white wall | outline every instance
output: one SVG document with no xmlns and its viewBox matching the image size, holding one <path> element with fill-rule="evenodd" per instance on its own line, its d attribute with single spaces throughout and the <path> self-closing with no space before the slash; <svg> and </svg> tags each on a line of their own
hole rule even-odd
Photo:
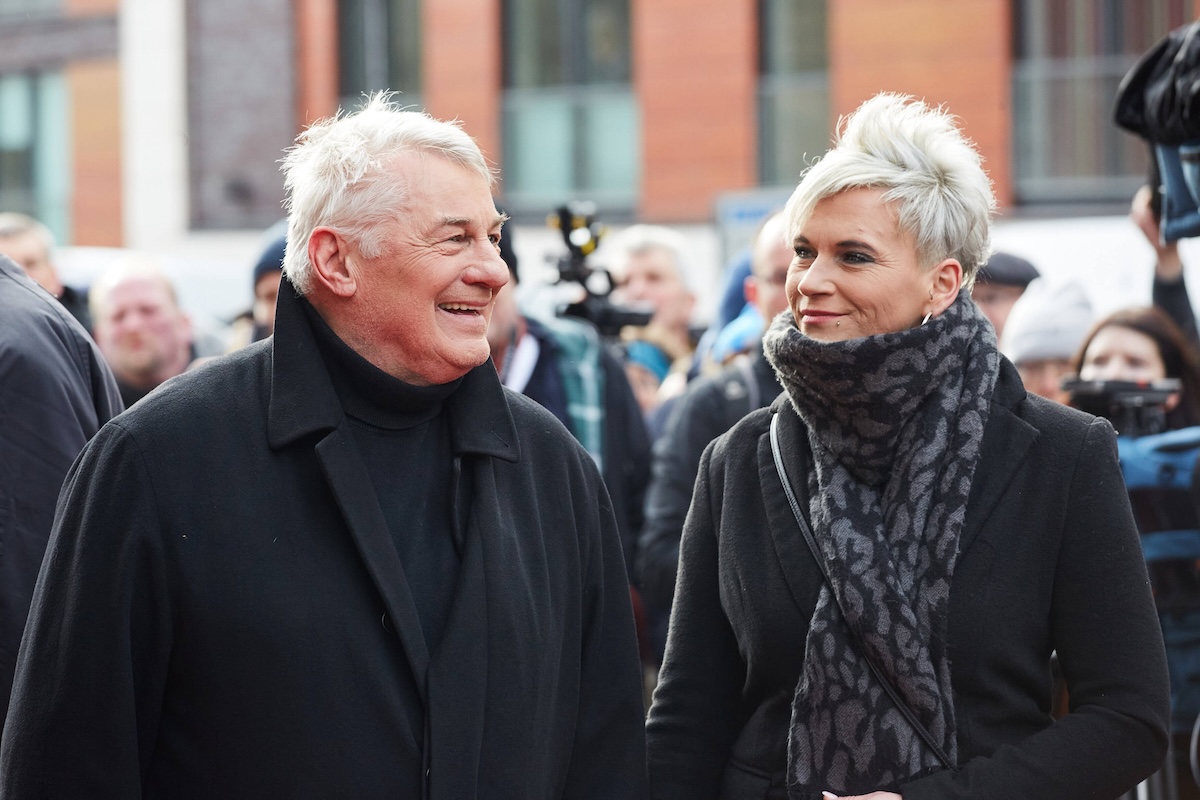
<svg viewBox="0 0 1200 800">
<path fill-rule="evenodd" d="M 119 21 L 119 45 L 121 72 L 123 197 L 124 205 L 124 237 L 127 248 L 152 251 L 171 247 L 188 233 L 188 171 L 187 150 L 185 0 L 122 0 Z"/>
</svg>

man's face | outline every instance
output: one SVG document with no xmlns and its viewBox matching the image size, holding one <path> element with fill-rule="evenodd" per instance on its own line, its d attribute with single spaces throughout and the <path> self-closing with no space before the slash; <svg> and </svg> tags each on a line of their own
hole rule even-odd
<svg viewBox="0 0 1200 800">
<path fill-rule="evenodd" d="M 654 309 L 651 324 L 671 329 L 686 329 L 695 299 L 684 282 L 670 252 L 662 248 L 655 247 L 629 254 L 618 276 L 618 285 L 613 295 L 614 302 L 625 305 L 642 305 Z"/>
<path fill-rule="evenodd" d="M 1023 384 L 1027 391 L 1066 405 L 1069 401 L 1069 393 L 1062 388 L 1062 381 L 1072 373 L 1072 363 L 1070 358 L 1052 358 L 1021 362 L 1016 365 Z"/>
<path fill-rule="evenodd" d="M 61 295 L 63 288 L 50 259 L 50 254 L 43 241 L 36 233 L 28 232 L 0 239 L 0 253 L 6 255 L 22 267 L 28 276 L 57 298 Z"/>
<path fill-rule="evenodd" d="M 154 386 L 183 371 L 190 360 L 190 325 L 184 314 L 179 310 L 163 282 L 145 275 L 126 279 L 110 290 L 93 323 L 97 343 L 113 371 L 121 380 L 139 387 Z"/>
<path fill-rule="evenodd" d="M 391 168 L 410 188 L 404 208 L 397 211 L 394 221 L 385 224 L 383 250 L 378 258 L 367 259 L 352 245 L 350 267 L 357 283 L 352 306 L 344 312 L 354 317 L 349 323 L 362 340 L 349 343 L 364 357 L 393 376 L 417 385 L 443 384 L 455 380 L 486 361 L 490 352 L 487 335 L 496 294 L 509 279 L 509 270 L 498 251 L 502 219 L 494 205 L 487 180 L 474 172 L 438 156 L 408 153 L 399 157 Z"/>
<path fill-rule="evenodd" d="M 753 272 L 747 279 L 745 294 L 747 301 L 753 303 L 767 325 L 780 313 L 789 307 L 785 288 L 788 271 L 794 252 L 786 236 L 786 218 L 780 213 L 765 223 L 754 245 L 752 261 Z"/>
<path fill-rule="evenodd" d="M 992 324 L 998 339 L 1001 335 L 1008 316 L 1016 302 L 1024 292 L 1024 287 L 990 283 L 976 283 L 971 292 L 972 299 Z"/>
</svg>

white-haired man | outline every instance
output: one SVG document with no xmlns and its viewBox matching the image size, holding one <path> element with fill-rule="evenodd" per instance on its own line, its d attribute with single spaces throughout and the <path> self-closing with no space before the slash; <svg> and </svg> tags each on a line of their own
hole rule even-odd
<svg viewBox="0 0 1200 800">
<path fill-rule="evenodd" d="M 0 213 L 0 254 L 6 255 L 22 267 L 26 274 L 53 296 L 73 315 L 87 331 L 91 333 L 91 320 L 88 307 L 87 293 L 65 284 L 59 275 L 53 260 L 54 238 L 48 227 L 28 215 L 14 212 Z"/>
<path fill-rule="evenodd" d="M 492 176 L 476 144 L 456 126 L 395 108 L 378 95 L 360 112 L 308 128 L 285 160 L 290 229 L 274 337 L 202 366 L 161 388 L 99 434 L 70 473 L 19 662 L 15 696 L 0 752 L 0 782 L 8 796 L 256 798 L 643 797 L 645 790 L 642 701 L 628 590 L 611 507 L 593 461 L 547 411 L 500 386 L 485 339 L 494 298 L 509 276 L 496 248 L 503 220 L 490 198 Z"/>
<path fill-rule="evenodd" d="M 668 228 L 652 225 L 635 225 L 623 231 L 613 239 L 610 270 L 617 285 L 613 295 L 614 302 L 645 308 L 653 313 L 648 324 L 673 360 L 688 356 L 695 349 L 689 326 L 696 299 L 688 285 L 685 272 L 685 254 L 681 235 Z"/>
</svg>

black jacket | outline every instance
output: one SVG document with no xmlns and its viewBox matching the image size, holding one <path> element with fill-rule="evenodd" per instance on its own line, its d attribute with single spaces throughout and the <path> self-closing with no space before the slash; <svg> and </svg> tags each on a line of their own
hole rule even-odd
<svg viewBox="0 0 1200 800">
<path fill-rule="evenodd" d="M 611 499 L 622 541 L 623 553 L 631 584 L 639 537 L 643 523 L 643 505 L 650 474 L 650 444 L 643 416 L 621 364 L 603 345 L 600 349 L 600 379 L 602 386 L 603 440 L 603 459 L 602 476 Z M 523 393 L 550 411 L 570 430 L 571 424 L 558 344 L 552 331 L 535 319 L 526 318 L 528 334 L 537 340 L 539 347 L 537 362 Z"/>
<path fill-rule="evenodd" d="M 1004 360 L 973 483 L 951 593 L 948 625 L 960 766 L 902 785 L 904 800 L 1115 798 L 1160 766 L 1167 743 L 1168 686 L 1161 634 L 1117 458 L 1114 433 L 1107 422 L 1026 394 L 1012 365 Z M 785 396 L 771 407 L 754 413 L 706 449 L 682 544 L 679 582 L 665 661 L 647 726 L 652 798 L 785 798 L 786 745 L 791 704 L 802 662 L 806 632 L 823 578 L 795 523 L 773 463 L 768 428 L 777 412 L 789 475 L 806 475 L 806 431 Z M 1056 649 L 1070 694 L 1071 710 L 1059 723 L 1051 720 L 1050 654 Z M 793 477 L 798 494 L 805 495 L 806 481 Z"/>
<path fill-rule="evenodd" d="M 403 568 L 347 422 L 296 296 L 286 282 L 278 304 L 276 336 L 173 379 L 98 433 L 68 477 L 19 662 L 13 703 L 0 754 L 0 796 L 7 798 L 494 798 L 641 798 L 645 786 L 642 696 L 627 584 L 609 501 L 593 461 L 554 418 L 531 401 L 502 389 L 490 361 L 469 373 L 447 403 L 454 454 L 453 519 L 464 550 L 449 622 L 436 649 L 428 653 Z"/>
<path fill-rule="evenodd" d="M 681 396 L 668 421 L 663 434 L 654 445 L 650 485 L 646 493 L 645 520 L 638 550 L 638 579 L 643 595 L 663 609 L 670 609 L 675 585 L 680 540 L 702 454 L 708 444 L 752 411 L 768 405 L 783 391 L 774 371 L 759 348 L 750 360 L 743 360 L 695 383 Z"/>
<path fill-rule="evenodd" d="M 79 452 L 100 427 L 123 409 L 111 372 L 87 333 L 67 311 L 8 258 L 0 255 L 0 718 L 7 707 L 17 654 L 34 587 L 51 529 L 56 502 L 64 477 Z"/>
</svg>

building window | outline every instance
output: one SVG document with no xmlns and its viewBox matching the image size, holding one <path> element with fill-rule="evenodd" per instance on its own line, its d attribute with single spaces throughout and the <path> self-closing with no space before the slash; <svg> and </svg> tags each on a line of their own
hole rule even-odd
<svg viewBox="0 0 1200 800">
<path fill-rule="evenodd" d="M 1118 83 L 1140 55 L 1171 30 L 1192 20 L 1193 0 L 1143 0 L 1133 3 L 1122 0 L 1019 0 L 1014 5 L 1015 52 L 1013 78 L 1014 169 L 1016 199 L 1020 203 L 1126 202 L 1145 180 L 1149 149 L 1144 141 L 1116 128 L 1111 115 Z"/>
<path fill-rule="evenodd" d="M 26 213 L 37 218 L 49 227 L 61 243 L 68 242 L 70 226 L 70 186 L 71 164 L 69 138 L 70 126 L 65 85 L 62 74 L 55 72 L 0 74 L 0 210 Z"/>
<path fill-rule="evenodd" d="M 27 18 L 33 16 L 47 16 L 56 15 L 62 12 L 63 0 L 0 0 L 0 18 L 18 16 Z"/>
<path fill-rule="evenodd" d="M 406 107 L 423 108 L 421 93 L 421 0 L 340 0 L 338 9 L 339 37 L 339 89 L 341 108 L 351 110 L 360 106 L 364 94 L 386 89 L 400 92 L 399 103 Z"/>
<path fill-rule="evenodd" d="M 762 185 L 794 186 L 805 167 L 829 148 L 831 142 L 826 35 L 826 0 L 761 0 L 759 7 L 760 74 L 758 103 L 759 111 L 759 180 Z"/>
<path fill-rule="evenodd" d="M 503 104 L 504 176 L 502 187 L 505 205 L 511 213 L 534 212 L 541 214 L 570 198 L 595 200 L 606 211 L 632 211 L 640 178 L 640 117 L 631 86 L 630 19 L 629 0 L 507 0 L 504 5 L 504 69 L 505 93 Z"/>
</svg>

